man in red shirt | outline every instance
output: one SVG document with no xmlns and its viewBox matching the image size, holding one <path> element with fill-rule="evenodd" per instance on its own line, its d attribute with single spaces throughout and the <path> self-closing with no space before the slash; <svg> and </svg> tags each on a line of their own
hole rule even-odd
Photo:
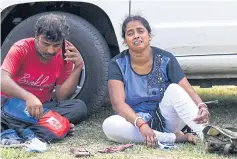
<svg viewBox="0 0 237 159">
<path fill-rule="evenodd" d="M 57 112 L 63 116 L 69 119 L 72 127 L 87 116 L 87 108 L 84 102 L 78 99 L 67 100 L 69 96 L 73 94 L 77 86 L 83 65 L 83 60 L 78 50 L 68 41 L 65 42 L 65 54 L 62 50 L 63 39 L 64 39 L 69 35 L 70 29 L 63 17 L 51 14 L 40 17 L 35 26 L 35 37 L 33 38 L 23 39 L 15 43 L 10 49 L 1 67 L 1 91 L 2 98 L 6 97 L 15 97 L 26 101 L 26 106 L 30 115 L 38 119 L 41 118 L 43 107 L 48 108 Z M 51 100 L 54 93 L 56 100 Z M 55 88 L 55 93 L 52 92 Z"/>
</svg>

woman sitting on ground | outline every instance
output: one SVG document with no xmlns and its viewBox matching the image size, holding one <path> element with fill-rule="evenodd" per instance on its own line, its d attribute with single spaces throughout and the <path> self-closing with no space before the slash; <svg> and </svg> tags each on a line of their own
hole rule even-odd
<svg viewBox="0 0 237 159">
<path fill-rule="evenodd" d="M 202 132 L 204 126 L 203 124 L 208 122 L 209 118 L 209 113 L 206 106 L 189 83 L 176 59 L 171 53 L 155 47 L 150 46 L 151 36 L 151 29 L 147 20 L 140 16 L 129 16 L 124 20 L 122 27 L 122 35 L 124 42 L 129 48 L 113 58 L 109 66 L 109 79 L 108 84 L 111 103 L 116 114 L 106 119 L 103 124 L 103 130 L 108 139 L 121 143 L 126 143 L 130 142 L 137 143 L 145 142 L 147 146 L 155 147 L 158 141 L 172 144 L 175 142 L 190 142 L 195 144 L 197 138 L 191 134 L 184 134 L 180 131 L 187 125 L 196 133 L 199 138 L 203 139 Z"/>
</svg>

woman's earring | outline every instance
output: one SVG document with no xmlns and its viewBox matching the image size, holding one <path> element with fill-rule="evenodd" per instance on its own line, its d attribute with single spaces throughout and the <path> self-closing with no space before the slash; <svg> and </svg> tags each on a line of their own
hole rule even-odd
<svg viewBox="0 0 237 159">
<path fill-rule="evenodd" d="M 149 35 L 149 41 L 153 40 L 152 39 L 152 35 L 150 33 Z"/>
</svg>

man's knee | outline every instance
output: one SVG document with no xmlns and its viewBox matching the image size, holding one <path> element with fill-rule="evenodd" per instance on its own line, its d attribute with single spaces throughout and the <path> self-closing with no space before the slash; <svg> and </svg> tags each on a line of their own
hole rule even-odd
<svg viewBox="0 0 237 159">
<path fill-rule="evenodd" d="M 71 122 L 74 124 L 77 124 L 78 123 L 87 117 L 88 113 L 87 115 L 88 111 L 87 113 L 87 107 L 85 103 L 81 100 L 77 99 L 73 99 L 73 102 L 74 106 L 72 110 L 73 115 L 72 115 L 73 117 Z"/>
<path fill-rule="evenodd" d="M 88 112 L 86 104 L 81 100 L 77 99 L 76 100 L 77 105 L 76 108 L 77 108 L 76 111 L 80 113 L 83 118 L 86 118 L 88 114 L 87 115 Z"/>
</svg>

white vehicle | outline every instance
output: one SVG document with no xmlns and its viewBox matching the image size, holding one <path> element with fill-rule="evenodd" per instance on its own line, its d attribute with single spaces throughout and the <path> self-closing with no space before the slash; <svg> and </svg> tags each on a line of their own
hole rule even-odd
<svg viewBox="0 0 237 159">
<path fill-rule="evenodd" d="M 102 106 L 107 96 L 107 85 L 108 63 L 111 58 L 126 48 L 123 44 L 123 40 L 121 36 L 121 25 L 126 15 L 133 14 L 139 14 L 145 17 L 151 25 L 153 35 L 152 45 L 156 46 L 171 52 L 177 57 L 184 71 L 192 84 L 208 87 L 212 85 L 237 85 L 237 1 L 177 1 L 146 1 L 124 0 L 117 1 L 113 0 L 67 0 L 63 1 L 47 0 L 2 0 L 1 3 L 1 55 L 3 60 L 12 44 L 18 40 L 24 38 L 34 36 L 34 26 L 37 18 L 43 14 L 47 14 L 52 12 L 66 16 L 69 24 L 71 25 L 71 35 L 69 39 L 81 52 L 85 65 L 77 90 L 71 98 L 79 98 L 83 100 L 88 104 L 90 112 L 96 110 Z"/>
</svg>

